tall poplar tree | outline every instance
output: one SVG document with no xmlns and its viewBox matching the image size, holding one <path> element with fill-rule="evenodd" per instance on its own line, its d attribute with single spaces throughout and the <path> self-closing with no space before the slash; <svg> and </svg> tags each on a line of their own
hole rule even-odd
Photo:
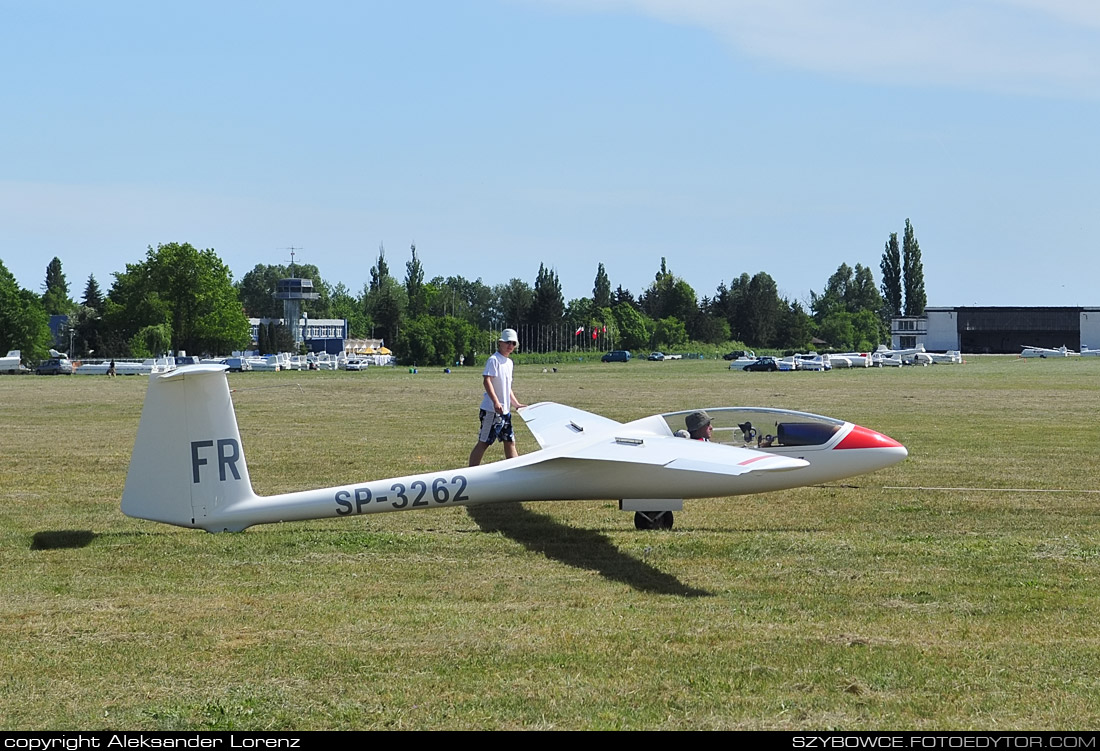
<svg viewBox="0 0 1100 751">
<path fill-rule="evenodd" d="M 609 308 L 611 305 L 611 284 L 603 263 L 599 263 L 597 272 L 594 283 L 593 294 L 593 307 L 597 309 L 604 308 Z"/>
<path fill-rule="evenodd" d="M 370 270 L 370 281 L 364 297 L 365 311 L 371 320 L 373 336 L 382 339 L 391 348 L 396 346 L 406 305 L 406 297 L 404 287 L 391 276 L 385 258 L 384 246 L 380 244 L 377 262 Z"/>
<path fill-rule="evenodd" d="M 42 297 L 42 303 L 47 315 L 64 315 L 69 313 L 75 305 L 69 297 L 68 283 L 62 270 L 62 262 L 55 256 L 46 268 L 44 286 L 43 284 L 44 293 Z"/>
<path fill-rule="evenodd" d="M 899 247 L 897 233 L 891 233 L 886 243 L 880 265 L 882 276 L 881 290 L 885 305 L 884 309 L 888 317 L 894 317 L 902 314 L 903 295 L 901 257 Z"/>
<path fill-rule="evenodd" d="M 920 247 L 909 219 L 906 218 L 902 249 L 902 265 L 903 269 L 905 298 L 904 303 L 904 315 L 909 316 L 923 316 L 927 303 Z"/>
<path fill-rule="evenodd" d="M 424 282 L 424 273 L 423 268 L 417 256 L 416 245 L 411 244 L 411 259 L 406 264 L 406 272 L 405 285 L 407 297 L 407 315 L 412 319 L 428 312 L 427 292 Z"/>
<path fill-rule="evenodd" d="M 554 334 L 562 322 L 565 311 L 565 302 L 562 294 L 560 281 L 555 271 L 541 264 L 535 281 L 533 302 L 531 309 L 531 322 L 537 326 L 536 334 L 537 340 L 535 347 L 537 351 L 550 351 L 554 342 Z"/>
</svg>

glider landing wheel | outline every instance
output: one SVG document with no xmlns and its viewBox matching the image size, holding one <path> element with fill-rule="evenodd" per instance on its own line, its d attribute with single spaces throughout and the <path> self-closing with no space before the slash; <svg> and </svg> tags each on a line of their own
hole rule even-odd
<svg viewBox="0 0 1100 751">
<path fill-rule="evenodd" d="M 641 530 L 672 529 L 674 521 L 674 516 L 672 511 L 640 512 L 635 512 L 634 522 L 636 529 Z"/>
</svg>

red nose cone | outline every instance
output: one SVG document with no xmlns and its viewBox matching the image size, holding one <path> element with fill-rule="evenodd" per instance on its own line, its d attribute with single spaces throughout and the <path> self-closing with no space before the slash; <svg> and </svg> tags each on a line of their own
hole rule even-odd
<svg viewBox="0 0 1100 751">
<path fill-rule="evenodd" d="M 851 431 L 835 448 L 840 449 L 864 449 L 887 448 L 903 448 L 902 444 L 887 436 L 877 432 L 857 425 Z"/>
</svg>

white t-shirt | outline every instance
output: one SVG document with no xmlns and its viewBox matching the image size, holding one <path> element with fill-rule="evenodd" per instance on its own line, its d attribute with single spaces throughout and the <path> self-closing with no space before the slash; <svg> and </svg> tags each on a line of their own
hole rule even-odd
<svg viewBox="0 0 1100 751">
<path fill-rule="evenodd" d="M 496 351 L 489 357 L 482 376 L 490 376 L 495 394 L 504 408 L 504 414 L 510 413 L 513 366 L 513 360 Z M 486 391 L 482 400 L 480 408 L 489 412 L 493 412 L 495 408 L 492 400 Z"/>
</svg>

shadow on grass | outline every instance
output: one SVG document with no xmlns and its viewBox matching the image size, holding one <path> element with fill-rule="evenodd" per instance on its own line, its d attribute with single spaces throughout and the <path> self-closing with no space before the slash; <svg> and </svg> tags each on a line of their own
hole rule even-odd
<svg viewBox="0 0 1100 751">
<path fill-rule="evenodd" d="M 640 591 L 689 597 L 713 596 L 711 592 L 687 586 L 674 577 L 622 552 L 604 535 L 594 531 L 573 528 L 526 509 L 519 502 L 481 506 L 468 506 L 467 511 L 483 532 L 499 532 L 530 550 L 573 567 L 595 571 L 607 579 L 624 583 Z"/>
<path fill-rule="evenodd" d="M 88 530 L 60 530 L 58 531 L 46 531 L 35 533 L 32 539 L 30 550 L 45 550 L 79 548 L 88 546 L 95 538 L 96 534 Z"/>
</svg>

